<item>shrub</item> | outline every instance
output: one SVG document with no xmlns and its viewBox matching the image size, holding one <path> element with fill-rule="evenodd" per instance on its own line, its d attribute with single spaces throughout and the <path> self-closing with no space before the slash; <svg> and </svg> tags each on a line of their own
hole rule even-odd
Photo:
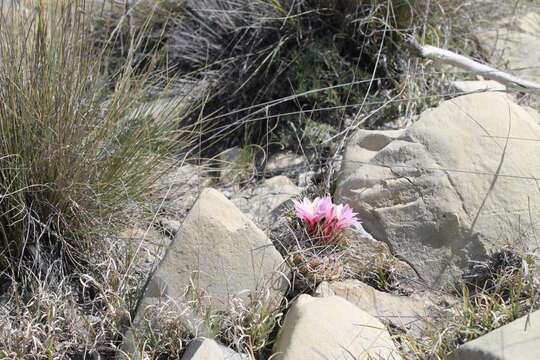
<svg viewBox="0 0 540 360">
<path fill-rule="evenodd" d="M 81 10 L 91 2 L 77 1 L 29 2 L 4 8 L 0 16 L 0 317 L 1 328 L 0 358 L 79 358 L 114 355 L 122 332 L 127 324 L 142 282 L 139 265 L 144 260 L 116 233 L 130 224 L 147 220 L 154 209 L 153 184 L 171 165 L 171 155 L 183 154 L 194 146 L 195 132 L 183 126 L 183 117 L 190 103 L 180 96 L 164 98 L 161 91 L 167 92 L 171 84 L 149 65 L 142 64 L 136 57 L 137 49 L 144 45 L 144 38 L 126 37 L 128 49 L 121 68 L 115 70 L 110 67 L 111 46 L 95 42 L 90 24 L 95 15 L 93 7 Z"/>
<path fill-rule="evenodd" d="M 402 33 L 419 33 L 425 38 L 445 38 L 447 33 L 444 9 L 451 7 L 443 1 L 360 1 L 274 0 L 270 1 L 224 0 L 186 0 L 185 14 L 177 20 L 165 45 L 168 63 L 183 74 L 206 81 L 210 88 L 203 114 L 208 122 L 216 126 L 215 131 L 208 133 L 212 140 L 222 139 L 228 147 L 243 142 L 268 142 L 268 132 L 284 133 L 280 128 L 292 121 L 296 122 L 301 134 L 307 117 L 334 125 L 343 131 L 342 116 L 360 113 L 378 112 L 381 116 L 372 116 L 367 123 L 371 126 L 378 126 L 403 114 L 418 111 L 433 103 L 430 97 L 402 106 L 412 96 L 416 97 L 421 90 L 433 86 L 428 79 L 420 77 L 417 83 L 409 83 L 408 71 L 414 70 L 407 61 L 402 39 Z M 244 136 L 225 137 L 232 129 Z M 192 117 L 198 120 L 199 112 Z"/>
<path fill-rule="evenodd" d="M 86 0 L 85 4 L 87 9 L 89 23 L 91 27 L 91 36 L 88 40 L 95 42 L 97 46 L 109 48 L 106 61 L 112 75 L 121 68 L 127 59 L 136 65 L 152 63 L 164 70 L 167 66 L 163 46 L 171 27 L 172 19 L 183 15 L 183 1 L 167 0 L 144 0 L 125 2 L 110 0 Z M 140 40 L 140 44 L 131 56 L 130 52 L 134 49 L 130 46 L 132 37 Z"/>
</svg>

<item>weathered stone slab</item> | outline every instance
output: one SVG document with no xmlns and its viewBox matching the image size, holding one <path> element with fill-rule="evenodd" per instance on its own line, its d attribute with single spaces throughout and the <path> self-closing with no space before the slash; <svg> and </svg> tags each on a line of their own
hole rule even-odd
<svg viewBox="0 0 540 360">
<path fill-rule="evenodd" d="M 443 285 L 461 268 L 465 268 L 468 260 L 484 256 L 490 250 L 511 244 L 518 248 L 536 247 L 534 232 L 540 221 L 540 127 L 532 110 L 521 107 L 503 93 L 483 93 L 462 96 L 445 102 L 438 107 L 422 113 L 418 121 L 404 131 L 374 131 L 360 130 L 351 140 L 345 152 L 343 165 L 337 188 L 337 201 L 351 204 L 359 214 L 364 227 L 377 239 L 387 243 L 395 255 L 404 259 L 413 266 L 419 275 L 433 285 Z"/>
<path fill-rule="evenodd" d="M 379 291 L 357 280 L 347 280 L 342 282 L 325 282 L 321 283 L 316 291 L 316 294 L 324 297 L 336 295 L 341 297 L 352 303 L 362 310 L 384 322 L 393 326 L 416 334 L 420 334 L 424 327 L 424 319 L 428 317 L 427 304 L 423 301 L 407 296 L 400 296 Z"/>
<path fill-rule="evenodd" d="M 359 360 L 376 359 L 401 359 L 384 325 L 378 320 L 342 298 L 335 296 L 323 298 L 314 298 L 308 295 L 301 295 L 292 306 L 288 312 L 274 348 L 272 359 L 281 360 L 316 359 L 355 359 Z"/>
<path fill-rule="evenodd" d="M 229 200 L 216 190 L 207 188 L 201 194 L 182 225 L 154 276 L 158 276 L 166 286 L 165 296 L 176 298 L 182 297 L 187 286 L 191 284 L 198 290 L 203 290 L 209 298 L 213 308 L 217 310 L 227 308 L 228 302 L 234 295 L 248 299 L 249 293 L 263 287 L 273 288 L 277 292 L 283 291 L 285 282 L 278 270 L 282 270 L 284 261 L 265 234 Z"/>
<path fill-rule="evenodd" d="M 491 332 L 460 347 L 451 358 L 455 360 L 536 360 L 540 358 L 540 311 L 536 311 L 529 315 L 531 317 L 525 316 Z"/>
</svg>

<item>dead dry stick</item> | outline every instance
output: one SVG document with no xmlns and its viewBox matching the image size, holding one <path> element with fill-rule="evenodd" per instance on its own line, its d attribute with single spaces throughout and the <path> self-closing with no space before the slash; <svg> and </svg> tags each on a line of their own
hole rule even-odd
<svg viewBox="0 0 540 360">
<path fill-rule="evenodd" d="M 540 94 L 540 84 L 530 81 L 522 79 L 484 64 L 480 63 L 451 51 L 431 46 L 421 46 L 413 37 L 409 37 L 406 42 L 409 48 L 413 54 L 422 58 L 429 59 L 442 63 L 452 65 L 460 68 L 474 74 L 480 75 L 491 80 L 495 80 L 505 85 L 509 88 L 517 89 L 520 91 Z"/>
</svg>

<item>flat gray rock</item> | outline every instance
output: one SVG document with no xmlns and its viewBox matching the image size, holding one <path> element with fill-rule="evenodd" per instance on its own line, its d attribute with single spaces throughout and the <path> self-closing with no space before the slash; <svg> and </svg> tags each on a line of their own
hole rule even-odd
<svg viewBox="0 0 540 360">
<path fill-rule="evenodd" d="M 284 291 L 284 278 L 278 271 L 283 269 L 284 260 L 263 232 L 229 200 L 219 192 L 208 187 L 201 194 L 182 225 L 155 274 L 166 286 L 164 295 L 173 298 L 181 298 L 185 292 L 186 286 L 193 284 L 196 289 L 204 291 L 209 298 L 213 308 L 217 310 L 226 310 L 229 300 L 234 296 L 247 299 L 250 292 L 263 288 L 273 288 L 277 294 Z"/>
<path fill-rule="evenodd" d="M 342 282 L 325 282 L 321 283 L 316 291 L 317 295 L 324 297 L 336 295 L 342 297 L 355 305 L 362 310 L 377 318 L 383 322 L 410 332 L 414 334 L 420 334 L 424 327 L 424 320 L 428 315 L 428 305 L 423 301 L 407 296 L 400 296 L 379 291 L 357 280 L 346 280 Z"/>
<path fill-rule="evenodd" d="M 495 330 L 479 338 L 465 344 L 456 351 L 451 359 L 458 360 L 536 360 L 540 358 L 540 310 L 530 314 L 530 317 L 525 316 Z"/>
<path fill-rule="evenodd" d="M 277 360 L 322 359 L 336 359 L 343 360 L 352 359 L 361 360 L 376 359 L 397 360 L 401 358 L 393 343 L 391 338 L 384 325 L 378 320 L 341 297 L 333 296 L 322 298 L 315 298 L 308 295 L 300 295 L 288 311 L 273 350 L 274 353 L 271 358 Z"/>
</svg>

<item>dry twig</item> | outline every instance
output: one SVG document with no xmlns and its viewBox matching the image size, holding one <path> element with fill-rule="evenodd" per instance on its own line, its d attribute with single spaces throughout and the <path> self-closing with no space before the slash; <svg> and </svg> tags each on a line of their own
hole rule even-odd
<svg viewBox="0 0 540 360">
<path fill-rule="evenodd" d="M 524 92 L 528 92 L 540 94 L 540 84 L 520 78 L 487 65 L 478 62 L 448 50 L 439 48 L 432 46 L 421 46 L 413 37 L 409 37 L 406 42 L 412 54 L 422 58 L 429 59 L 446 64 L 455 66 L 474 74 L 480 75 L 486 78 L 497 81 L 505 85 L 509 88 L 517 89 Z"/>
</svg>

